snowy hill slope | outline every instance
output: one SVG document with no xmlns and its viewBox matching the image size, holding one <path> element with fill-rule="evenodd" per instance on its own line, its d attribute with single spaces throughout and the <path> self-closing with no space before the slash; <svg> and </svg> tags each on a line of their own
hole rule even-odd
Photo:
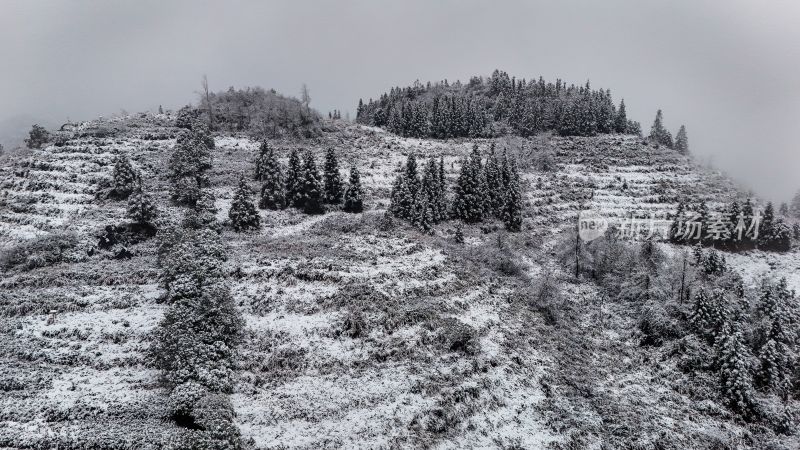
<svg viewBox="0 0 800 450">
<path fill-rule="evenodd" d="M 358 163 L 367 195 L 366 213 L 355 215 L 336 212 L 310 217 L 295 211 L 260 211 L 263 229 L 255 234 L 223 230 L 234 297 L 247 322 L 247 335 L 239 355 L 239 380 L 232 398 L 241 434 L 258 448 L 421 447 L 580 448 L 604 445 L 678 448 L 746 445 L 753 432 L 713 400 L 678 390 L 680 372 L 657 352 L 637 345 L 635 318 L 624 304 L 608 303 L 593 285 L 562 282 L 560 303 L 536 308 L 530 306 L 543 276 L 568 279 L 552 256 L 560 229 L 571 226 L 581 203 L 621 216 L 630 211 L 672 212 L 678 195 L 726 202 L 736 186 L 718 174 L 705 172 L 670 150 L 649 147 L 633 136 L 602 136 L 591 138 L 538 137 L 531 140 L 436 141 L 402 138 L 376 129 L 339 123 L 336 131 L 313 141 L 272 141 L 276 148 L 306 147 L 320 158 L 325 148 L 335 146 L 344 167 Z M 2 163 L 0 183 L 0 242 L 7 254 L 22 255 L 3 262 L 0 294 L 0 448 L 158 448 L 177 427 L 163 416 L 165 393 L 146 356 L 150 332 L 162 317 L 155 239 L 127 244 L 131 258 L 119 258 L 120 245 L 104 250 L 95 247 L 106 226 L 125 223 L 125 203 L 98 197 L 98 190 L 110 176 L 115 153 L 126 153 L 141 171 L 165 222 L 180 220 L 180 210 L 169 203 L 165 166 L 177 132 L 169 116 L 141 115 L 82 124 L 61 146 L 51 146 Z M 458 176 L 459 160 L 474 144 L 518 147 L 524 157 L 553 151 L 555 170 L 541 171 L 533 164 L 523 164 L 527 201 L 523 233 L 506 234 L 493 224 L 465 227 L 466 245 L 453 242 L 454 223 L 441 223 L 429 237 L 400 222 L 387 223 L 383 215 L 397 167 L 411 150 L 420 157 L 444 155 L 449 181 Z M 242 136 L 217 136 L 211 180 L 221 221 L 225 219 L 239 174 L 251 172 L 258 143 Z M 736 267 L 747 268 L 764 256 L 757 254 L 734 257 Z M 791 268 L 794 254 L 770 257 Z M 777 438 L 765 431 L 755 442 Z"/>
</svg>

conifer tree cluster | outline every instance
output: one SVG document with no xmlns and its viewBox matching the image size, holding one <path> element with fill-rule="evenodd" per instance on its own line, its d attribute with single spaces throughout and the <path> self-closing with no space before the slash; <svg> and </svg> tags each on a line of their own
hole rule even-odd
<svg viewBox="0 0 800 450">
<path fill-rule="evenodd" d="M 663 112 L 659 109 L 654 120 L 649 136 L 649 139 L 654 142 L 672 149 L 674 145 L 672 134 L 667 130 L 663 124 Z"/>
<path fill-rule="evenodd" d="M 140 177 L 138 173 L 131 164 L 127 156 L 121 155 L 116 155 L 114 162 L 114 166 L 112 175 L 113 183 L 113 193 L 114 197 L 122 199 L 128 198 L 131 193 L 133 193 L 140 181 Z"/>
<path fill-rule="evenodd" d="M 744 343 L 739 324 L 735 321 L 725 318 L 719 331 L 715 345 L 716 361 L 715 365 L 718 369 L 721 392 L 728 407 L 739 413 L 746 418 L 752 418 L 756 412 L 756 404 L 753 396 L 751 375 L 747 349 Z"/>
<path fill-rule="evenodd" d="M 474 77 L 466 85 L 459 82 L 417 83 L 405 88 L 395 87 L 375 101 L 370 99 L 368 103 L 359 100 L 356 119 L 360 123 L 384 127 L 395 133 L 405 136 L 442 138 L 465 137 L 489 137 L 507 133 L 529 136 L 544 131 L 556 131 L 563 135 L 592 135 L 600 133 L 639 133 L 641 126 L 628 120 L 623 102 L 617 110 L 607 89 L 592 90 L 588 82 L 583 86 L 568 85 L 560 81 L 546 83 L 543 78 L 529 80 L 512 78 L 505 72 L 497 70 L 488 78 Z"/>
<path fill-rule="evenodd" d="M 327 205 L 335 206 L 344 204 L 344 209 L 348 212 L 361 212 L 363 208 L 364 194 L 360 179 L 360 175 L 355 167 L 351 170 L 349 185 L 345 186 L 341 177 L 337 155 L 332 148 L 327 150 L 322 175 L 318 170 L 315 158 L 311 152 L 305 152 L 302 161 L 296 148 L 290 152 L 288 166 L 284 171 L 273 150 L 268 145 L 264 144 L 256 161 L 256 179 L 262 182 L 259 207 L 276 210 L 286 207 L 294 207 L 302 210 L 308 214 L 324 214 Z"/>
<path fill-rule="evenodd" d="M 723 324 L 726 318 L 725 303 L 725 292 L 717 288 L 710 295 L 705 289 L 700 288 L 695 295 L 693 309 L 690 317 L 690 321 L 696 332 L 705 338 L 709 343 L 713 343 L 722 329 Z"/>
<path fill-rule="evenodd" d="M 232 228 L 236 231 L 242 231 L 260 229 L 260 217 L 252 198 L 253 194 L 247 182 L 246 178 L 242 176 L 235 194 L 228 214 Z"/>
<path fill-rule="evenodd" d="M 795 391 L 797 381 L 796 362 L 798 335 L 796 329 L 798 322 L 798 306 L 794 291 L 790 291 L 785 277 L 776 283 L 764 279 L 758 291 L 755 312 L 751 313 L 751 303 L 745 300 L 745 290 L 740 278 L 729 288 L 714 288 L 710 294 L 704 285 L 696 291 L 689 321 L 692 328 L 709 345 L 713 345 L 714 362 L 708 367 L 716 371 L 721 396 L 727 406 L 749 420 L 761 417 L 764 410 L 758 403 L 754 394 L 756 388 L 777 394 L 785 400 Z M 717 286 L 724 286 L 730 278 L 720 277 Z M 729 292 L 733 292 L 740 299 L 729 297 Z"/>
<path fill-rule="evenodd" d="M 172 183 L 172 199 L 179 203 L 191 206 L 198 200 L 202 190 L 208 185 L 208 178 L 206 172 L 211 168 L 212 160 L 212 151 L 214 147 L 214 140 L 207 126 L 199 121 L 194 121 L 191 130 L 184 130 L 179 135 L 174 149 L 169 161 L 169 176 Z"/>
<path fill-rule="evenodd" d="M 519 173 L 515 161 L 504 154 L 501 161 L 497 161 L 493 148 L 491 148 L 485 164 L 482 163 L 479 149 L 476 144 L 469 158 L 463 161 L 454 190 L 454 197 L 452 209 L 452 215 L 466 223 L 476 223 L 493 217 L 503 221 L 508 231 L 520 231 L 522 222 L 522 197 Z"/>
<path fill-rule="evenodd" d="M 391 194 L 391 204 L 389 210 L 394 216 L 408 220 L 423 231 L 429 232 L 435 224 L 446 219 L 447 215 L 446 202 L 446 183 L 444 179 L 443 159 L 436 160 L 433 156 L 426 164 L 421 179 L 418 170 L 415 153 L 409 153 L 403 172 L 396 178 Z"/>
<path fill-rule="evenodd" d="M 416 157 L 413 153 L 409 155 L 402 172 L 396 179 L 392 189 L 390 211 L 396 217 L 405 219 L 425 231 L 430 231 L 433 225 L 450 217 L 469 223 L 475 223 L 492 218 L 502 220 L 509 231 L 520 231 L 522 222 L 522 209 L 523 205 L 519 174 L 515 162 L 504 154 L 501 162 L 496 157 L 493 146 L 484 163 L 477 145 L 475 145 L 470 155 L 462 161 L 459 176 L 453 189 L 454 193 L 453 202 L 449 211 L 447 205 L 445 172 L 443 158 L 432 158 L 426 163 L 421 178 L 418 173 Z"/>
<path fill-rule="evenodd" d="M 786 397 L 792 389 L 792 376 L 794 362 L 792 357 L 795 353 L 798 334 L 789 330 L 796 329 L 799 320 L 796 301 L 794 293 L 788 289 L 786 278 L 782 278 L 776 285 L 765 281 L 761 287 L 761 292 L 758 304 L 758 311 L 761 316 L 766 327 L 766 339 L 758 352 L 759 365 L 756 378 L 759 385 L 768 390 L 775 391 Z"/>
<path fill-rule="evenodd" d="M 163 235 L 159 255 L 161 281 L 167 292 L 168 309 L 155 331 L 150 353 L 156 367 L 161 371 L 162 379 L 169 392 L 168 408 L 171 418 L 180 428 L 180 432 L 170 444 L 174 448 L 240 448 L 242 444 L 240 433 L 233 420 L 233 409 L 227 395 L 232 392 L 236 367 L 237 347 L 242 340 L 244 323 L 226 283 L 224 263 L 226 256 L 219 234 L 207 227 L 174 230 Z"/>
<path fill-rule="evenodd" d="M 681 125 L 674 140 L 672 135 L 666 128 L 663 123 L 663 115 L 662 110 L 659 109 L 654 120 L 648 139 L 652 142 L 675 150 L 680 153 L 685 155 L 689 154 L 689 147 L 688 138 L 685 125 Z"/>
<path fill-rule="evenodd" d="M 792 230 L 782 217 L 776 217 L 772 203 L 767 203 L 763 211 L 757 211 L 749 198 L 742 207 L 735 200 L 723 211 L 712 213 L 704 202 L 697 204 L 691 211 L 684 202 L 679 202 L 671 224 L 669 238 L 671 242 L 679 244 L 712 246 L 730 251 L 740 251 L 758 248 L 763 250 L 780 252 L 789 250 L 791 246 Z"/>
</svg>

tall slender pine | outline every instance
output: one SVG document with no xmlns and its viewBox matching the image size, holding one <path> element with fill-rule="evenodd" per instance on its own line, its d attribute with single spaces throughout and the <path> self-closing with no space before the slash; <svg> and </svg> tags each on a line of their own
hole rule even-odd
<svg viewBox="0 0 800 450">
<path fill-rule="evenodd" d="M 292 149 L 289 156 L 288 167 L 286 174 L 285 191 L 285 198 L 286 204 L 298 208 L 304 207 L 303 186 L 303 167 L 296 149 Z"/>
<path fill-rule="evenodd" d="M 306 153 L 303 167 L 302 190 L 303 206 L 305 214 L 321 214 L 325 212 L 323 201 L 323 186 L 313 154 L 310 151 Z"/>
<path fill-rule="evenodd" d="M 343 185 L 340 174 L 338 161 L 333 148 L 329 148 L 326 152 L 326 155 L 324 167 L 324 195 L 326 204 L 339 204 L 342 202 L 343 194 Z"/>
<path fill-rule="evenodd" d="M 343 211 L 351 213 L 359 213 L 363 211 L 363 204 L 364 194 L 360 179 L 360 174 L 356 165 L 354 164 L 350 170 L 349 182 L 344 195 L 344 202 Z"/>
</svg>

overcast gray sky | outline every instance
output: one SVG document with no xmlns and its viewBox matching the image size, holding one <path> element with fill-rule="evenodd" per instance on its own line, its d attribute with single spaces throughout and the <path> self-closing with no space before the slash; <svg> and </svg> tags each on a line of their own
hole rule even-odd
<svg viewBox="0 0 800 450">
<path fill-rule="evenodd" d="M 26 116 L 54 122 L 91 118 L 124 110 L 134 112 L 163 106 L 173 108 L 195 100 L 204 73 L 213 89 L 258 85 L 296 96 L 303 81 L 311 88 L 312 105 L 324 113 L 333 108 L 352 111 L 359 98 L 376 97 L 393 85 L 406 85 L 416 80 L 465 79 L 500 68 L 518 77 L 560 78 L 579 84 L 590 78 L 594 87 L 610 88 L 616 101 L 624 96 L 630 117 L 641 121 L 647 133 L 657 108 L 663 108 L 666 125 L 675 133 L 681 122 L 687 125 L 692 151 L 751 185 L 759 194 L 782 201 L 800 187 L 800 152 L 796 151 L 795 128 L 800 118 L 800 2 L 786 0 L 754 1 L 644 1 L 640 0 L 568 1 L 271 1 L 32 1 L 0 0 L 0 121 Z"/>
</svg>

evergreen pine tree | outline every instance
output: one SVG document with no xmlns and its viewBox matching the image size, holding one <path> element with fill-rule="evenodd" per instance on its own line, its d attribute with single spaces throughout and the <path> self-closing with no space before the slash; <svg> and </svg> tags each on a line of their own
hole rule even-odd
<svg viewBox="0 0 800 450">
<path fill-rule="evenodd" d="M 285 192 L 285 198 L 286 204 L 298 208 L 303 208 L 305 200 L 303 194 L 303 167 L 296 149 L 292 149 L 289 156 L 288 168 L 286 173 Z"/>
<path fill-rule="evenodd" d="M 773 285 L 769 281 L 765 279 L 761 283 L 757 306 L 757 310 L 762 316 L 771 318 L 776 316 L 778 309 L 778 305 L 779 301 Z"/>
<path fill-rule="evenodd" d="M 269 171 L 272 170 L 277 163 L 277 159 L 271 146 L 265 141 L 263 141 L 260 147 L 258 156 L 256 158 L 255 163 L 254 180 L 264 182 Z"/>
<path fill-rule="evenodd" d="M 744 229 L 742 233 L 742 239 L 739 244 L 739 249 L 745 250 L 753 248 L 756 242 L 753 238 L 753 232 L 748 233 L 747 230 L 755 217 L 755 211 L 751 199 L 748 198 L 742 206 L 742 214 Z"/>
<path fill-rule="evenodd" d="M 473 223 L 482 221 L 484 216 L 486 196 L 485 180 L 482 174 L 482 167 L 480 157 L 480 153 L 476 143 L 469 158 L 464 158 L 458 179 L 454 190 L 455 196 L 453 203 L 453 216 L 467 223 Z"/>
<path fill-rule="evenodd" d="M 253 194 L 244 176 L 242 176 L 235 194 L 228 214 L 232 227 L 236 231 L 244 231 L 252 229 L 258 229 L 260 226 L 260 217 L 252 199 Z"/>
<path fill-rule="evenodd" d="M 359 213 L 363 211 L 363 201 L 364 195 L 360 179 L 360 174 L 355 164 L 350 169 L 349 183 L 344 195 L 344 204 L 343 211 L 351 213 Z"/>
<path fill-rule="evenodd" d="M 181 132 L 177 139 L 175 147 L 169 161 L 169 176 L 172 182 L 172 198 L 179 203 L 186 204 L 192 206 L 199 200 L 203 190 L 208 184 L 208 178 L 206 173 L 212 166 L 212 151 L 214 147 L 214 139 L 204 122 L 194 121 L 191 130 Z"/>
<path fill-rule="evenodd" d="M 771 326 L 767 336 L 767 340 L 759 353 L 759 360 L 760 364 L 757 379 L 760 385 L 780 392 L 785 396 L 791 388 L 791 361 L 790 356 L 793 339 L 787 335 L 784 324 L 787 323 L 788 317 L 783 317 L 789 313 L 786 308 L 779 308 L 772 316 Z"/>
<path fill-rule="evenodd" d="M 128 197 L 136 188 L 139 182 L 139 176 L 132 166 L 128 158 L 123 155 L 117 155 L 115 159 L 113 174 L 113 189 L 115 197 L 124 199 Z"/>
<path fill-rule="evenodd" d="M 329 148 L 326 153 L 324 168 L 324 179 L 325 203 L 338 205 L 342 202 L 343 194 L 343 184 L 342 182 L 337 158 L 333 148 Z"/>
<path fill-rule="evenodd" d="M 621 101 L 614 120 L 614 131 L 617 133 L 627 133 L 627 124 L 628 122 L 626 114 L 626 107 L 623 98 Z"/>
<path fill-rule="evenodd" d="M 197 199 L 194 204 L 185 213 L 183 224 L 185 228 L 197 230 L 206 229 L 221 233 L 221 227 L 217 219 L 216 199 L 213 193 L 207 189 L 200 189 L 197 195 Z"/>
<path fill-rule="evenodd" d="M 685 126 L 682 124 L 676 136 L 674 146 L 675 150 L 682 154 L 688 154 L 689 150 L 688 139 Z"/>
<path fill-rule="evenodd" d="M 738 202 L 734 200 L 729 207 L 727 211 L 727 218 L 729 235 L 730 237 L 726 244 L 728 249 L 736 250 L 740 247 L 741 241 L 744 237 L 744 229 L 741 233 L 741 237 L 737 228 L 742 212 Z"/>
<path fill-rule="evenodd" d="M 257 170 L 257 177 L 262 183 L 260 194 L 259 207 L 265 209 L 278 210 L 287 206 L 286 198 L 284 188 L 284 178 L 281 166 L 271 147 L 261 159 L 260 166 Z"/>
<path fill-rule="evenodd" d="M 434 224 L 433 211 L 427 195 L 419 195 L 417 201 L 415 202 L 411 220 L 414 226 L 427 233 L 431 232 Z"/>
<path fill-rule="evenodd" d="M 399 173 L 396 177 L 391 190 L 390 199 L 389 211 L 394 217 L 403 218 L 407 217 L 406 211 L 404 209 L 401 205 L 402 199 L 405 195 L 406 188 L 403 174 Z"/>
<path fill-rule="evenodd" d="M 713 342 L 718 335 L 725 317 L 723 302 L 724 300 L 724 292 L 720 290 L 715 290 L 712 294 L 708 294 L 705 289 L 701 288 L 696 293 L 692 312 L 689 318 L 692 325 L 696 332 L 710 342 Z"/>
<path fill-rule="evenodd" d="M 415 155 L 412 152 L 408 157 L 403 172 L 397 178 L 392 189 L 390 210 L 396 217 L 413 220 L 414 216 L 415 206 L 417 199 L 420 194 L 420 186 L 421 182 L 418 175 Z"/>
<path fill-rule="evenodd" d="M 728 407 L 741 414 L 746 418 L 750 418 L 755 412 L 755 404 L 752 394 L 752 387 L 746 351 L 738 324 L 725 320 L 716 343 L 716 365 L 719 371 L 719 378 L 722 395 Z"/>
<path fill-rule="evenodd" d="M 673 144 L 672 137 L 668 130 L 664 127 L 663 122 L 663 112 L 659 109 L 653 124 L 651 130 L 649 137 L 650 140 L 659 144 L 667 146 L 668 148 L 672 148 Z"/>
<path fill-rule="evenodd" d="M 325 212 L 323 201 L 324 192 L 322 183 L 313 154 L 309 151 L 305 156 L 303 171 L 302 188 L 303 206 L 305 214 L 321 214 Z"/>
<path fill-rule="evenodd" d="M 418 203 L 423 196 L 428 204 L 427 206 L 430 210 L 430 219 L 431 223 L 438 223 L 446 218 L 446 207 L 444 197 L 444 183 L 442 182 L 443 172 L 443 161 L 440 159 L 439 165 L 434 157 L 431 157 L 425 166 L 421 183 L 421 190 L 417 198 Z"/>
<path fill-rule="evenodd" d="M 144 192 L 142 184 L 140 179 L 133 191 L 128 198 L 127 216 L 135 223 L 145 225 L 152 225 L 152 223 L 156 217 L 156 209 L 154 204 L 150 195 Z"/>
<path fill-rule="evenodd" d="M 759 226 L 757 242 L 759 247 L 766 249 L 771 249 L 775 232 L 774 225 L 775 221 L 774 208 L 772 202 L 768 202 L 762 214 Z"/>
</svg>

